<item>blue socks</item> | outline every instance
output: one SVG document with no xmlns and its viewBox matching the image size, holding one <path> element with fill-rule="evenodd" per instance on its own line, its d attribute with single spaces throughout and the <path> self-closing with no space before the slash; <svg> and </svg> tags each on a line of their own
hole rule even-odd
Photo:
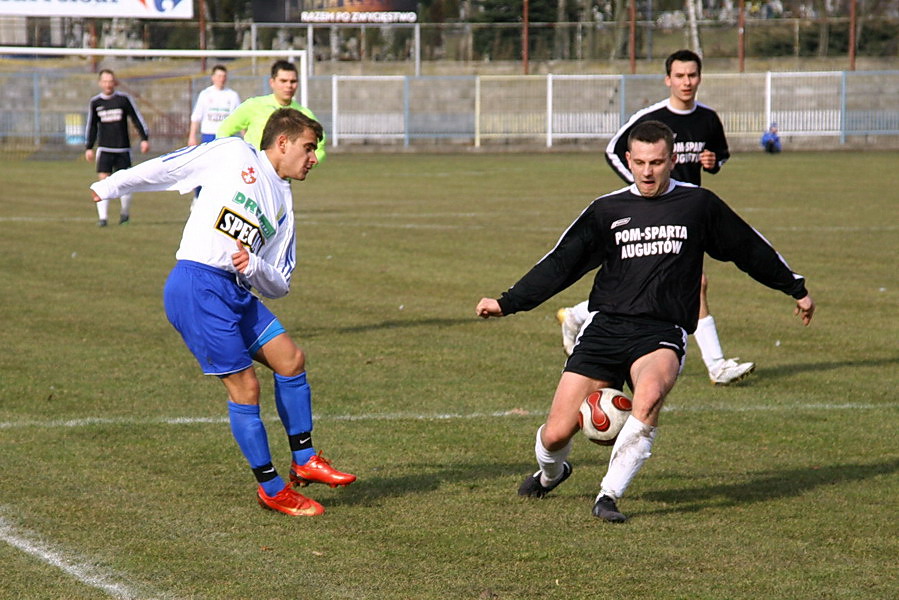
<svg viewBox="0 0 899 600">
<path fill-rule="evenodd" d="M 287 377 L 274 373 L 275 400 L 278 413 L 287 433 L 294 462 L 299 465 L 304 465 L 315 453 L 311 438 L 311 433 L 313 428 L 311 402 L 311 389 L 306 380 L 306 372 L 293 377 Z"/>
<path fill-rule="evenodd" d="M 258 482 L 268 496 L 274 496 L 286 486 L 285 482 L 277 473 L 273 466 L 265 428 L 260 416 L 260 407 L 256 405 L 243 405 L 228 401 L 228 408 L 231 430 L 234 437 L 253 471 Z"/>
<path fill-rule="evenodd" d="M 299 465 L 304 465 L 315 453 L 311 438 L 312 424 L 311 391 L 304 372 L 294 377 L 285 377 L 274 373 L 276 407 L 289 439 L 293 461 Z M 274 496 L 283 489 L 286 485 L 273 466 L 265 427 L 261 419 L 259 406 L 239 404 L 229 401 L 228 410 L 232 433 L 260 485 L 268 496 Z"/>
</svg>

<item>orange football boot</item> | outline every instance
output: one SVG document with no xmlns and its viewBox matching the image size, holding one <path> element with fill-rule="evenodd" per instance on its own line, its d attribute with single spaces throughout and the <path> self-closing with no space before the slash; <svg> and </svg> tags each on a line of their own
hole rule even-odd
<svg viewBox="0 0 899 600">
<path fill-rule="evenodd" d="M 311 458 L 302 466 L 298 465 L 293 461 L 291 465 L 290 478 L 291 483 L 298 486 L 304 487 L 312 483 L 323 483 L 331 487 L 346 486 L 356 481 L 356 475 L 340 472 L 332 467 L 329 460 L 323 457 L 320 452 Z"/>
<path fill-rule="evenodd" d="M 298 493 L 288 484 L 282 490 L 272 497 L 267 496 L 263 488 L 259 486 L 257 492 L 257 498 L 260 506 L 266 509 L 283 513 L 292 516 L 314 516 L 323 514 L 326 511 L 322 505 Z"/>
</svg>

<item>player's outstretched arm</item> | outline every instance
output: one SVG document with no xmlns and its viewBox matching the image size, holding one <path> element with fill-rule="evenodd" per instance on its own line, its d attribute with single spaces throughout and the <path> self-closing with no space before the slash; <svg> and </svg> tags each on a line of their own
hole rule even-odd
<svg viewBox="0 0 899 600">
<path fill-rule="evenodd" d="M 497 300 L 492 298 L 485 298 L 487 297 L 481 299 L 476 308 L 476 312 L 477 316 L 486 319 L 490 317 L 502 317 L 503 313 Z"/>
<path fill-rule="evenodd" d="M 805 326 L 809 325 L 815 311 L 816 306 L 810 295 L 806 295 L 805 297 L 796 301 L 796 309 L 794 310 L 794 314 L 800 317 Z"/>
</svg>

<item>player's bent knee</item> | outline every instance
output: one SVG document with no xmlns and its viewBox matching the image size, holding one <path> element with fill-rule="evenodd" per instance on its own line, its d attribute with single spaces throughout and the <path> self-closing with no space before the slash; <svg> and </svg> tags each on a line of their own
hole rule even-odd
<svg viewBox="0 0 899 600">
<path fill-rule="evenodd" d="M 657 422 L 658 416 L 661 406 L 661 401 L 658 403 L 639 407 L 635 406 L 632 409 L 631 415 L 636 419 L 645 424 L 649 424 L 653 425 Z"/>
<path fill-rule="evenodd" d="M 295 347 L 295 351 L 292 356 L 288 358 L 280 368 L 275 370 L 279 374 L 288 377 L 293 377 L 305 372 L 305 355 L 301 348 Z"/>
<path fill-rule="evenodd" d="M 632 405 L 632 416 L 644 423 L 651 424 L 655 424 L 659 414 L 669 387 L 665 384 L 645 383 L 640 387 L 639 394 L 635 393 Z"/>
<path fill-rule="evenodd" d="M 221 379 L 227 390 L 231 401 L 238 404 L 255 405 L 259 403 L 260 391 L 260 385 L 254 370 L 251 368 L 246 370 L 223 377 Z"/>
<path fill-rule="evenodd" d="M 570 441 L 577 429 L 573 429 L 569 427 L 554 426 L 553 424 L 547 423 L 542 430 L 541 439 L 545 448 L 550 451 L 556 451 L 565 447 Z"/>
</svg>

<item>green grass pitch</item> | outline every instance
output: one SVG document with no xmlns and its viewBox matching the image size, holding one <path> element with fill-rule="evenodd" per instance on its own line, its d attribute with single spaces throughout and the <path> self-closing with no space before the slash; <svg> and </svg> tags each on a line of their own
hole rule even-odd
<svg viewBox="0 0 899 600">
<path fill-rule="evenodd" d="M 807 281 L 819 309 L 809 329 L 792 316 L 792 299 L 754 283 L 732 265 L 707 261 L 711 303 L 726 354 L 757 362 L 757 373 L 735 388 L 711 387 L 692 340 L 684 374 L 667 401 L 654 453 L 619 506 L 632 520 L 620 526 L 600 522 L 589 513 L 609 452 L 576 437 L 573 477 L 543 502 L 518 499 L 516 487 L 534 468 L 533 437 L 550 401 L 564 359 L 554 312 L 587 296 L 587 279 L 532 312 L 486 323 L 473 315 L 478 299 L 504 291 L 552 246 L 560 233 L 592 198 L 621 186 L 597 154 L 334 154 L 303 183 L 294 183 L 299 261 L 290 296 L 269 304 L 306 351 L 316 419 L 315 443 L 339 467 L 359 475 L 348 489 L 305 488 L 328 512 L 318 519 L 294 519 L 260 510 L 254 499 L 255 482 L 228 430 L 223 385 L 203 376 L 163 314 L 161 293 L 191 200 L 172 193 L 136 194 L 129 226 L 99 229 L 87 188 L 94 173 L 84 161 L 6 161 L 3 167 L 0 399 L 0 598 L 379 599 L 873 599 L 897 596 L 899 369 L 899 206 L 894 183 L 899 153 L 785 153 L 781 155 L 739 154 L 705 182 L 762 232 Z M 290 452 L 271 399 L 271 378 L 262 371 L 264 415 L 277 468 L 286 473 Z"/>
</svg>

